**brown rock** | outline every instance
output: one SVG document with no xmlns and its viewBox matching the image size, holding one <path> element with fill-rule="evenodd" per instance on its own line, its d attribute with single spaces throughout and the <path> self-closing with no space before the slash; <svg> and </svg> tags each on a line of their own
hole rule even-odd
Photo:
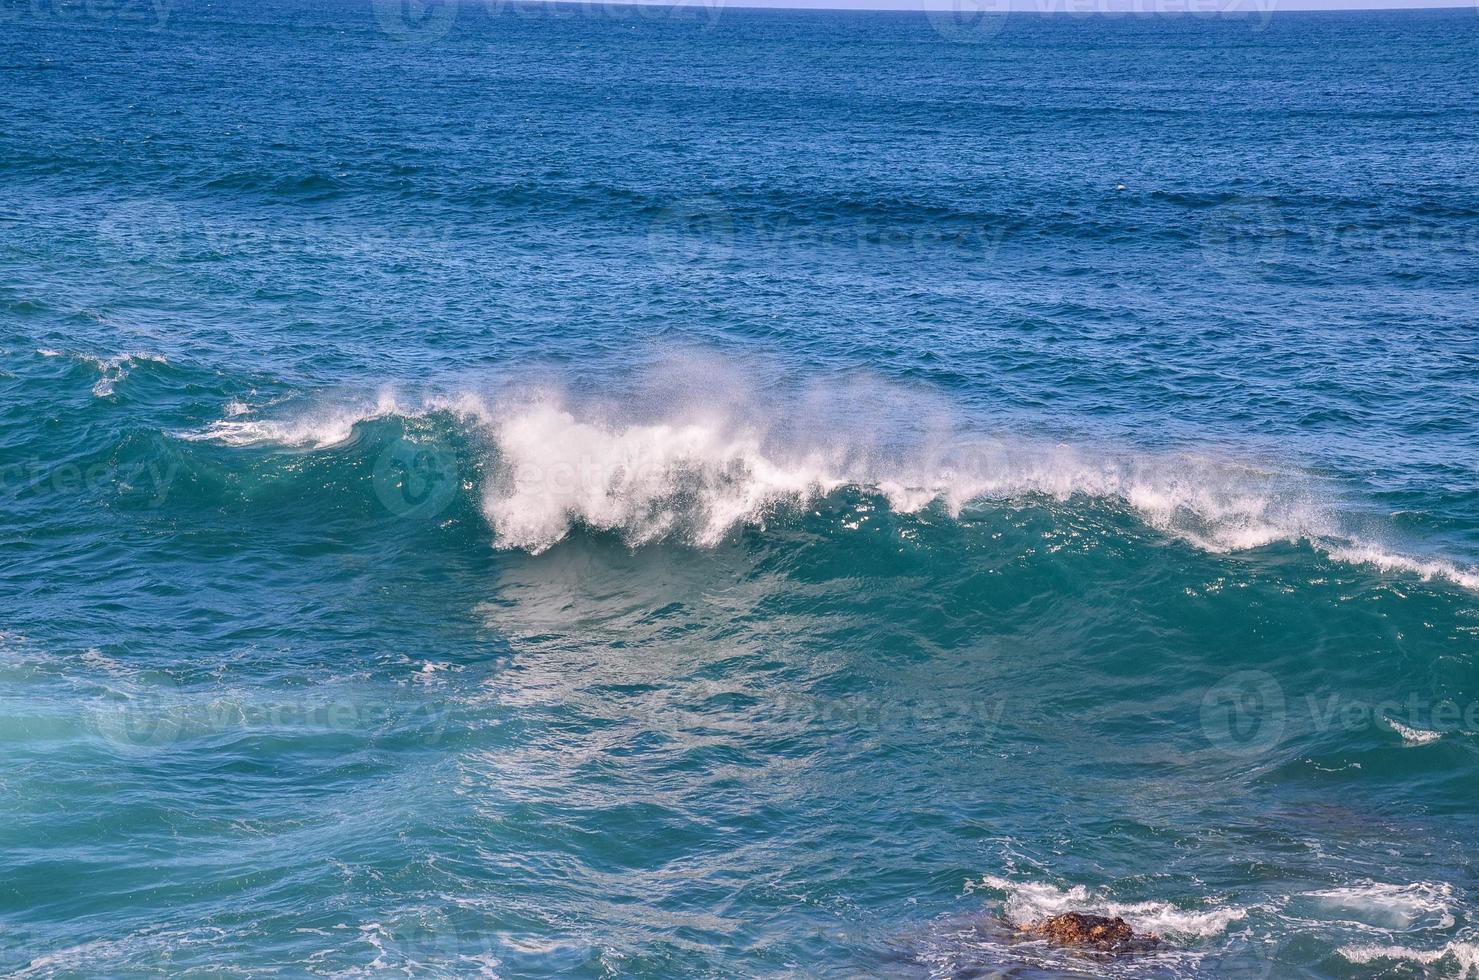
<svg viewBox="0 0 1479 980">
<path fill-rule="evenodd" d="M 1099 950 L 1117 952 L 1147 948 L 1158 943 L 1160 938 L 1152 934 L 1138 934 L 1120 917 L 1107 917 L 1074 912 L 1069 912 L 1023 928 L 1025 932 L 1063 946 L 1084 946 Z"/>
</svg>

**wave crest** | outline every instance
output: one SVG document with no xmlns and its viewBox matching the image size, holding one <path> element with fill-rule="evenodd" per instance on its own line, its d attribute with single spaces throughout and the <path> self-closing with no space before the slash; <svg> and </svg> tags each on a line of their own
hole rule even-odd
<svg viewBox="0 0 1479 980">
<path fill-rule="evenodd" d="M 899 404 L 859 416 L 852 403 L 809 397 L 801 402 L 760 407 L 751 399 L 726 399 L 720 385 L 709 405 L 695 398 L 643 412 L 643 405 L 597 406 L 551 391 L 491 399 L 471 393 L 406 401 L 384 392 L 374 402 L 327 408 L 294 418 L 275 419 L 236 414 L 183 437 L 240 446 L 269 445 L 322 449 L 346 444 L 361 423 L 389 417 L 420 418 L 440 413 L 487 443 L 491 463 L 480 501 L 498 547 L 542 553 L 579 527 L 619 533 L 633 547 L 668 537 L 710 547 L 741 526 L 764 526 L 781 512 L 800 512 L 843 487 L 882 497 L 895 513 L 914 513 L 937 505 L 953 518 L 984 503 L 1085 499 L 1124 509 L 1148 526 L 1206 551 L 1224 553 L 1255 549 L 1279 542 L 1306 543 L 1337 561 L 1448 581 L 1479 592 L 1479 571 L 1434 558 L 1412 557 L 1351 533 L 1333 488 L 1302 472 L 1206 454 L 1127 452 L 989 435 L 924 412 L 898 425 Z"/>
<path fill-rule="evenodd" d="M 771 509 L 787 504 L 800 505 L 849 482 L 834 471 L 832 462 L 819 455 L 785 460 L 771 456 L 757 431 L 696 421 L 629 425 L 618 429 L 580 420 L 559 405 L 537 404 L 496 423 L 496 442 L 503 464 L 484 496 L 484 511 L 497 534 L 500 546 L 540 552 L 562 539 L 575 524 L 622 532 L 636 545 L 677 533 L 700 545 L 716 545 L 734 526 L 761 521 Z"/>
</svg>

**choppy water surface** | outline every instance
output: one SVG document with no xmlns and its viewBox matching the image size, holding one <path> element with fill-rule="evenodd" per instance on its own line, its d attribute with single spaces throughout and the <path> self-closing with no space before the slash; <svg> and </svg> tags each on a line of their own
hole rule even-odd
<svg viewBox="0 0 1479 980">
<path fill-rule="evenodd" d="M 0 973 L 67 975 L 930 976 L 1459 976 L 1478 971 L 1479 667 L 1479 197 L 1474 188 L 1479 20 L 1473 13 L 991 18 L 662 8 L 230 3 L 13 8 L 0 31 L 0 200 Z M 1070 908 L 1113 913 L 1164 937 L 1158 952 L 1121 961 L 1050 950 L 1013 927 Z"/>
</svg>

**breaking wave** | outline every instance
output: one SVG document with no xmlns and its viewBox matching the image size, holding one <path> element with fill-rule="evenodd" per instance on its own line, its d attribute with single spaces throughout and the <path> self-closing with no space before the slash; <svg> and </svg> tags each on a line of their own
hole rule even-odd
<svg viewBox="0 0 1479 980">
<path fill-rule="evenodd" d="M 384 419 L 419 420 L 441 417 L 486 444 L 491 464 L 479 501 L 500 548 L 544 552 L 579 527 L 619 533 L 631 546 L 672 538 L 702 547 L 715 545 L 739 526 L 762 526 L 781 514 L 802 512 L 843 487 L 879 495 L 896 514 L 912 514 L 937 506 L 954 519 L 989 503 L 1089 500 L 1124 508 L 1149 527 L 1211 553 L 1241 552 L 1281 542 L 1306 543 L 1333 560 L 1428 580 L 1441 579 L 1479 592 L 1479 570 L 1442 559 L 1408 554 L 1352 529 L 1333 486 L 1303 471 L 1202 452 L 1149 452 L 1077 446 L 1016 435 L 989 434 L 966 425 L 928 398 L 916 407 L 896 391 L 867 391 L 864 398 L 814 392 L 765 406 L 716 384 L 712 397 L 638 399 L 612 404 L 549 389 L 492 397 L 469 393 L 407 400 L 388 391 L 369 401 L 328 406 L 295 415 L 267 416 L 234 402 L 224 418 L 180 437 L 235 446 L 274 446 L 319 451 L 348 444 L 362 424 Z"/>
<path fill-rule="evenodd" d="M 1417 728 L 1403 724 L 1389 717 L 1384 720 L 1403 740 L 1404 744 L 1413 746 L 1427 744 L 1443 738 L 1443 732 Z"/>
</svg>

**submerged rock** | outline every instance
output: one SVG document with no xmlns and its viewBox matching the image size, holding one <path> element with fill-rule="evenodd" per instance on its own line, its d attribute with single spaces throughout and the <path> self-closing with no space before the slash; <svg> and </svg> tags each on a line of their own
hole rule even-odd
<svg viewBox="0 0 1479 980">
<path fill-rule="evenodd" d="M 1138 934 L 1120 917 L 1107 917 L 1075 912 L 1070 912 L 1049 918 L 1039 923 L 1024 927 L 1022 931 L 1064 946 L 1082 946 L 1104 951 L 1121 952 L 1149 949 L 1159 943 L 1159 937 L 1153 934 Z"/>
</svg>

